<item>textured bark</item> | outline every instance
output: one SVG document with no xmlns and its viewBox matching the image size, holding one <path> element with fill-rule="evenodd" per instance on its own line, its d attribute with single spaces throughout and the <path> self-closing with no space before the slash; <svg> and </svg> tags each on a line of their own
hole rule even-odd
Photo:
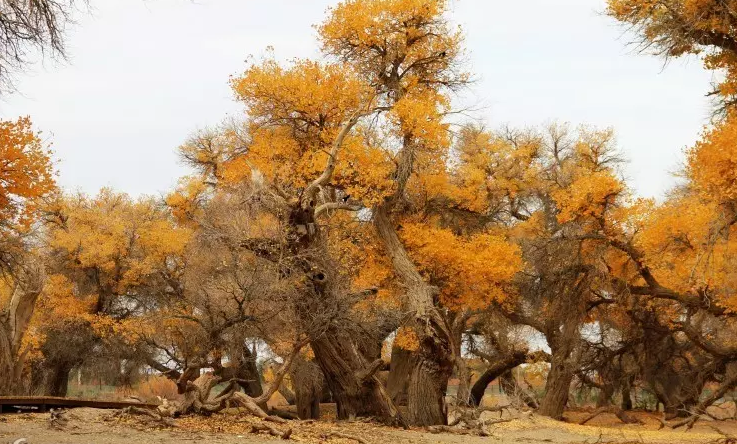
<svg viewBox="0 0 737 444">
<path fill-rule="evenodd" d="M 8 306 L 0 312 L 0 394 L 10 394 L 18 389 L 24 359 L 20 351 L 23 339 L 27 330 L 32 316 L 36 301 L 41 292 L 43 285 L 43 271 L 33 263 L 26 267 L 19 269 L 16 276 L 16 283 Z"/>
<path fill-rule="evenodd" d="M 399 347 L 392 347 L 390 368 L 387 380 L 387 390 L 389 395 L 396 405 L 407 406 L 407 393 L 410 374 L 412 367 L 412 353 Z"/>
<path fill-rule="evenodd" d="M 356 348 L 350 338 L 332 328 L 312 340 L 310 343 L 316 359 L 324 375 L 337 406 L 337 419 L 353 419 L 360 416 L 376 416 L 388 423 L 395 424 L 405 424 L 403 420 L 376 374 L 365 374 L 366 369 L 370 366 Z"/>
<path fill-rule="evenodd" d="M 325 379 L 319 366 L 313 362 L 302 359 L 298 359 L 290 372 L 290 376 L 294 389 L 295 402 L 298 415 L 300 419 L 320 419 L 320 404 L 325 384 Z"/>
<path fill-rule="evenodd" d="M 548 375 L 545 389 L 546 391 L 539 407 L 538 414 L 559 420 L 562 419 L 564 410 L 568 401 L 570 387 L 574 374 L 573 369 L 568 366 L 565 361 L 561 362 L 554 353 L 550 371 Z"/>
<path fill-rule="evenodd" d="M 430 355 L 422 353 L 415 358 L 409 382 L 408 393 L 408 421 L 414 426 L 447 425 L 447 412 L 445 401 L 448 380 L 452 373 L 453 367 L 451 360 L 442 360 Z"/>
<path fill-rule="evenodd" d="M 448 378 L 452 375 L 453 365 L 453 357 L 451 336 L 442 317 L 434 305 L 434 300 L 437 289 L 427 283 L 409 257 L 401 242 L 394 226 L 390 220 L 385 207 L 374 208 L 374 224 L 377 232 L 392 263 L 394 270 L 401 279 L 406 289 L 406 304 L 413 317 L 403 326 L 413 330 L 419 339 L 419 347 L 412 355 L 412 364 L 408 383 L 407 418 L 409 423 L 416 426 L 447 425 L 447 417 L 445 403 L 445 397 Z"/>
</svg>

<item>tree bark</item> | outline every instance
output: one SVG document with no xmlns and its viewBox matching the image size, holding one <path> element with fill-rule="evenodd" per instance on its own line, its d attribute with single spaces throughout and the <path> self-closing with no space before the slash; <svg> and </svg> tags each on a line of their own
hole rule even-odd
<svg viewBox="0 0 737 444">
<path fill-rule="evenodd" d="M 471 390 L 471 396 L 470 400 L 472 405 L 476 406 L 480 406 L 484 394 L 489 384 L 506 372 L 520 365 L 526 361 L 527 353 L 515 353 L 502 357 L 493 363 L 475 382 Z"/>
<path fill-rule="evenodd" d="M 413 351 L 412 366 L 408 383 L 408 422 L 416 426 L 447 425 L 447 414 L 445 406 L 445 398 L 448 380 L 453 371 L 453 358 L 450 333 L 443 318 L 435 306 L 435 297 L 437 290 L 426 282 L 407 253 L 396 231 L 388 216 L 386 208 L 378 207 L 374 209 L 374 225 L 396 272 L 406 288 L 406 306 L 413 316 L 403 327 L 411 329 L 417 336 L 419 341 L 419 350 Z"/>
<path fill-rule="evenodd" d="M 568 401 L 570 387 L 574 374 L 573 370 L 567 366 L 564 358 L 553 354 L 550 371 L 548 375 L 545 388 L 546 392 L 540 404 L 539 414 L 545 416 L 558 420 L 562 419 L 564 410 Z"/>
<path fill-rule="evenodd" d="M 319 366 L 313 362 L 307 361 L 303 359 L 297 359 L 290 373 L 290 378 L 292 382 L 294 390 L 297 413 L 300 419 L 320 419 L 320 404 L 325 383 L 325 379 Z"/>
<path fill-rule="evenodd" d="M 405 406 L 407 405 L 407 393 L 410 374 L 412 367 L 412 353 L 397 346 L 393 346 L 392 349 L 390 367 L 387 380 L 387 392 L 395 404 Z"/>
<path fill-rule="evenodd" d="M 23 357 L 20 353 L 23 339 L 28 328 L 38 298 L 43 287 L 44 278 L 42 269 L 34 264 L 29 264 L 17 270 L 15 286 L 8 306 L 0 312 L 0 394 L 10 394 L 18 390 Z"/>
<path fill-rule="evenodd" d="M 389 397 L 383 385 L 375 374 L 378 369 L 378 365 L 373 372 L 367 371 L 371 368 L 349 338 L 332 327 L 320 335 L 311 339 L 310 343 L 316 359 L 324 375 L 337 406 L 337 419 L 353 419 L 360 416 L 376 416 L 391 424 L 405 424 L 403 419 Z"/>
</svg>

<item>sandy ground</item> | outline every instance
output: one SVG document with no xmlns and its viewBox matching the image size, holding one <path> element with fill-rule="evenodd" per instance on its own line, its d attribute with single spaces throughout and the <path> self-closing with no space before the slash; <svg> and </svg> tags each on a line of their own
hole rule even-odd
<svg viewBox="0 0 737 444">
<path fill-rule="evenodd" d="M 621 425 L 612 415 L 601 415 L 584 427 L 572 423 L 584 417 L 585 413 L 568 413 L 568 422 L 560 422 L 536 416 L 526 416 L 490 427 L 493 436 L 485 437 L 445 434 L 432 434 L 422 430 L 400 430 L 369 423 L 323 421 L 316 423 L 291 421 L 289 425 L 293 430 L 292 441 L 310 443 L 356 444 L 354 440 L 326 436 L 333 431 L 360 437 L 370 444 L 417 444 L 432 443 L 445 444 L 506 443 L 527 444 L 550 443 L 572 444 L 675 443 L 705 443 L 714 442 L 723 437 L 710 427 L 714 425 L 726 433 L 737 434 L 737 425 L 734 421 L 724 422 L 701 422 L 691 431 L 657 431 L 659 422 L 647 413 L 638 413 L 639 417 L 645 421 L 645 425 Z M 178 419 L 175 428 L 161 430 L 142 423 L 136 418 L 110 418 L 110 411 L 91 409 L 75 409 L 68 414 L 69 421 L 61 431 L 49 426 L 49 414 L 13 414 L 0 416 L 0 444 L 11 443 L 25 437 L 27 444 L 59 444 L 66 443 L 83 444 L 164 443 L 168 444 L 194 442 L 233 444 L 273 443 L 279 438 L 249 433 L 254 418 L 232 413 L 215 415 L 209 418 L 194 417 Z"/>
</svg>

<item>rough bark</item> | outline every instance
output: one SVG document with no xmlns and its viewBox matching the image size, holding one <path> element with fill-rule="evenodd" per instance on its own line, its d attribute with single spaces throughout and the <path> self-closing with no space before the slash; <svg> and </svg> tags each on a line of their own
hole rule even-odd
<svg viewBox="0 0 737 444">
<path fill-rule="evenodd" d="M 302 359 L 298 359 L 290 372 L 290 376 L 294 389 L 295 402 L 298 415 L 300 419 L 320 419 L 320 404 L 325 384 L 325 379 L 319 366 L 313 362 Z"/>
<path fill-rule="evenodd" d="M 403 327 L 413 329 L 419 340 L 419 349 L 413 352 L 412 363 L 408 385 L 408 423 L 419 426 L 447 425 L 447 413 L 445 405 L 447 382 L 452 373 L 453 367 L 451 336 L 443 319 L 434 304 L 437 289 L 428 284 L 421 275 L 404 248 L 394 227 L 389 218 L 386 208 L 379 207 L 374 209 L 374 225 L 394 268 L 406 288 L 406 305 L 413 316 Z"/>
<path fill-rule="evenodd" d="M 331 327 L 330 329 L 317 337 L 311 339 L 310 344 L 332 394 L 337 406 L 337 419 L 353 419 L 360 416 L 376 416 L 388 423 L 397 424 L 404 424 L 404 420 L 396 408 L 376 374 L 378 367 L 372 372 L 367 372 L 370 366 L 356 348 L 350 338 Z"/>
<path fill-rule="evenodd" d="M 482 398 L 489 384 L 506 372 L 524 363 L 527 357 L 527 353 L 515 353 L 501 357 L 485 370 L 475 382 L 472 387 L 470 400 L 472 405 L 477 406 L 481 405 Z"/>
<path fill-rule="evenodd" d="M 17 270 L 15 286 L 9 304 L 0 313 L 0 394 L 11 394 L 19 385 L 18 377 L 20 377 L 23 364 L 23 357 L 20 353 L 23 339 L 27 330 L 32 316 L 36 301 L 42 290 L 44 278 L 42 269 L 34 264 L 30 264 Z"/>
<path fill-rule="evenodd" d="M 568 401 L 570 387 L 574 374 L 573 369 L 569 367 L 563 359 L 553 354 L 550 371 L 547 378 L 544 397 L 541 401 L 538 414 L 559 420 L 562 419 L 564 410 Z"/>
<path fill-rule="evenodd" d="M 412 353 L 406 350 L 396 346 L 392 348 L 390 367 L 387 380 L 387 390 L 389 395 L 396 405 L 407 406 L 407 395 L 408 385 L 412 364 Z"/>
</svg>

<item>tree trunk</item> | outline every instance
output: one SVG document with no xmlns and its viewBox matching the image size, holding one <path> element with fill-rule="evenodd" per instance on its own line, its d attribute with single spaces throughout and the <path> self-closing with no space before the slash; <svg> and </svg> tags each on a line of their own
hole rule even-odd
<svg viewBox="0 0 737 444">
<path fill-rule="evenodd" d="M 360 416 L 373 416 L 381 418 L 386 422 L 392 424 L 404 424 L 404 421 L 376 375 L 381 363 L 367 363 L 349 338 L 339 333 L 334 327 L 330 327 L 323 334 L 311 339 L 310 344 L 337 406 L 337 419 L 353 419 Z"/>
<path fill-rule="evenodd" d="M 453 371 L 453 357 L 451 343 L 451 335 L 441 314 L 435 306 L 435 296 L 438 290 L 426 282 L 407 253 L 384 207 L 376 207 L 374 211 L 374 223 L 377 233 L 384 245 L 386 252 L 391 259 L 394 270 L 401 279 L 406 289 L 406 307 L 414 315 L 403 327 L 411 329 L 417 336 L 419 341 L 419 350 L 413 351 L 412 366 L 408 383 L 408 420 L 410 424 L 418 426 L 447 425 L 447 417 L 445 405 L 445 398 L 448 380 Z"/>
<path fill-rule="evenodd" d="M 19 367 L 23 365 L 21 353 L 22 342 L 34 311 L 36 301 L 42 290 L 44 281 L 43 270 L 35 264 L 31 263 L 19 267 L 15 272 L 14 278 L 16 282 L 8 306 L 0 311 L 0 395 L 9 394 L 18 391 L 20 371 Z"/>
<path fill-rule="evenodd" d="M 622 410 L 628 411 L 633 409 L 633 403 L 631 395 L 631 387 L 629 381 L 625 381 L 621 388 L 621 393 L 622 399 L 621 406 Z"/>
<path fill-rule="evenodd" d="M 470 405 L 470 385 L 471 373 L 465 360 L 461 357 L 457 357 L 455 361 L 456 375 L 459 381 L 456 395 L 456 399 L 459 405 L 466 406 Z"/>
<path fill-rule="evenodd" d="M 483 396 L 489 384 L 506 372 L 524 363 L 527 357 L 527 353 L 520 352 L 505 356 L 496 361 L 476 380 L 471 389 L 471 396 L 470 401 L 472 406 L 480 406 L 482 401 Z"/>
<path fill-rule="evenodd" d="M 297 413 L 300 419 L 320 419 L 320 404 L 325 383 L 325 379 L 319 366 L 313 362 L 302 359 L 297 359 L 290 373 L 290 378 L 294 388 Z"/>
<path fill-rule="evenodd" d="M 568 401 L 570 387 L 574 374 L 573 370 L 566 365 L 564 358 L 553 355 L 550 371 L 548 375 L 545 390 L 545 394 L 540 404 L 539 414 L 545 416 L 558 420 L 562 419 L 564 410 Z"/>
<path fill-rule="evenodd" d="M 413 365 L 411 352 L 394 345 L 392 348 L 390 367 L 387 380 L 387 391 L 395 405 L 407 406 L 407 393 L 410 374 Z"/>
<path fill-rule="evenodd" d="M 59 365 L 49 369 L 46 376 L 45 395 L 59 397 L 66 397 L 68 390 L 68 383 L 70 374 L 73 366 L 65 364 Z"/>
</svg>

